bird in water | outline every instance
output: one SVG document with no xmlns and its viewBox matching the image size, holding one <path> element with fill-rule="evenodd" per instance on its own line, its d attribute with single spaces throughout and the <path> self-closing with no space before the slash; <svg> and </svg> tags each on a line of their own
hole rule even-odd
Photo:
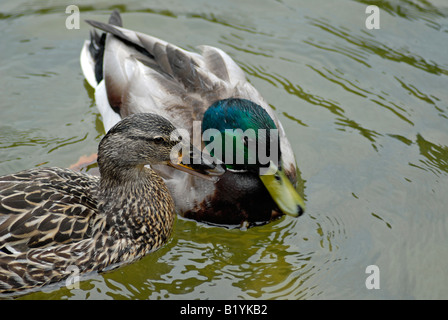
<svg viewBox="0 0 448 320">
<path fill-rule="evenodd" d="M 174 202 L 163 180 L 150 166 L 165 165 L 195 174 L 203 178 L 211 178 L 223 173 L 223 169 L 215 165 L 173 134 L 175 128 L 168 120 L 156 114 L 140 113 L 124 118 L 109 130 L 99 144 L 98 155 L 99 177 L 61 168 L 36 168 L 0 177 L 0 294 L 22 292 L 67 279 L 75 266 L 80 275 L 89 273 L 106 271 L 121 265 L 130 263 L 159 248 L 170 238 L 175 216 Z M 177 150 L 191 150 L 182 154 Z M 183 149 L 173 148 L 181 145 Z"/>
<path fill-rule="evenodd" d="M 235 144 L 223 144 L 220 154 L 241 150 L 243 157 L 242 163 L 235 163 L 235 157 L 221 158 L 226 170 L 218 181 L 208 181 L 165 167 L 153 167 L 164 179 L 174 199 L 177 212 L 184 217 L 215 224 L 236 225 L 253 225 L 268 222 L 284 214 L 298 217 L 305 211 L 304 201 L 297 191 L 298 171 L 294 154 L 283 127 L 273 110 L 259 93 L 247 80 L 241 68 L 222 50 L 209 46 L 199 46 L 200 53 L 187 51 L 165 41 L 143 33 L 123 28 L 122 20 L 118 11 L 113 11 L 108 23 L 86 20 L 92 26 L 105 32 L 100 34 L 93 30 L 90 39 L 85 41 L 80 58 L 82 70 L 88 83 L 95 89 L 95 100 L 102 117 L 106 131 L 124 116 L 145 112 L 157 113 L 170 120 L 176 127 L 185 129 L 189 137 L 202 136 L 196 146 L 219 158 L 211 140 L 205 141 L 204 136 L 210 129 L 219 132 L 221 141 L 234 141 Z M 271 148 L 277 159 L 262 162 L 261 156 L 250 156 L 253 146 L 258 150 Z"/>
</svg>

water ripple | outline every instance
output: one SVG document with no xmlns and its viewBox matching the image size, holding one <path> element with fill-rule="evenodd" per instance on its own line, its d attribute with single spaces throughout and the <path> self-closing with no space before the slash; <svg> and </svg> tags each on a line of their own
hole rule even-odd
<svg viewBox="0 0 448 320">
<path fill-rule="evenodd" d="M 370 37 L 358 35 L 352 32 L 347 31 L 342 28 L 321 19 L 310 18 L 310 24 L 340 39 L 344 40 L 346 44 L 354 47 L 345 47 L 343 51 L 338 48 L 342 45 L 338 44 L 328 44 L 329 48 L 322 47 L 323 49 L 330 50 L 330 49 L 349 57 L 360 63 L 369 66 L 364 62 L 368 60 L 368 55 L 365 54 L 375 55 L 387 60 L 399 63 L 404 63 L 429 73 L 439 75 L 448 75 L 448 70 L 443 66 L 433 61 L 429 61 L 405 48 L 395 49 Z M 349 52 L 353 52 L 354 48 L 363 52 L 362 59 L 359 58 L 355 59 L 353 55 Z M 310 41 L 306 42 L 317 47 L 318 46 Z"/>
</svg>

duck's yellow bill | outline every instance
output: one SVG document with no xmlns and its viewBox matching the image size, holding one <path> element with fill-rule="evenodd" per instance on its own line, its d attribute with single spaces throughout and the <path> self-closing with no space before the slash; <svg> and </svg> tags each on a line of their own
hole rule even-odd
<svg viewBox="0 0 448 320">
<path fill-rule="evenodd" d="M 279 170 L 277 166 L 271 161 L 268 169 L 264 174 L 260 174 L 260 178 L 275 202 L 283 213 L 295 217 L 302 215 L 305 210 L 305 204 L 303 199 L 298 193 L 286 175 L 283 169 Z"/>
</svg>

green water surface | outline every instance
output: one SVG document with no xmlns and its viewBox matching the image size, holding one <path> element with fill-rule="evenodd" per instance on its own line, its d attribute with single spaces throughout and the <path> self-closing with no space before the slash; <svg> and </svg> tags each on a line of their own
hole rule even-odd
<svg viewBox="0 0 448 320">
<path fill-rule="evenodd" d="M 84 79 L 79 64 L 80 50 L 91 29 L 83 19 L 106 20 L 113 9 L 120 9 L 126 27 L 154 35 L 190 50 L 201 44 L 216 46 L 229 53 L 246 72 L 251 83 L 262 93 L 279 115 L 292 144 L 304 184 L 307 212 L 299 218 L 284 217 L 272 223 L 247 230 L 225 229 L 178 218 L 172 238 L 162 249 L 129 266 L 81 282 L 78 288 L 51 289 L 26 295 L 22 299 L 440 299 L 448 297 L 448 3 L 443 0 L 330 1 L 326 0 L 237 0 L 99 1 L 1 0 L 0 8 L 0 175 L 42 165 L 68 167 L 82 156 L 94 153 L 104 132 L 92 91 Z M 72 4 L 79 5 L 81 21 L 79 29 L 67 29 L 65 8 Z M 366 6 L 374 4 L 380 8 L 380 29 L 366 29 Z M 380 269 L 380 289 L 368 289 L 366 268 L 374 264 Z"/>
</svg>

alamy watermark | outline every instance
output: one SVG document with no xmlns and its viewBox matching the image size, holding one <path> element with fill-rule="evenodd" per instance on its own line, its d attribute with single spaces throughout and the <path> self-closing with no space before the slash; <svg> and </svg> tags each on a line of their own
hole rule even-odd
<svg viewBox="0 0 448 320">
<path fill-rule="evenodd" d="M 366 18 L 365 23 L 365 27 L 370 30 L 375 29 L 380 29 L 380 11 L 378 7 L 374 5 L 371 5 L 366 7 L 365 13 L 370 15 Z"/>
<path fill-rule="evenodd" d="M 80 271 L 78 267 L 73 265 L 67 267 L 66 272 L 69 275 L 65 282 L 65 284 L 66 288 L 71 289 L 79 289 L 80 287 L 79 283 L 80 279 Z"/>
<path fill-rule="evenodd" d="M 380 271 L 378 266 L 376 265 L 370 265 L 366 267 L 365 273 L 370 275 L 366 278 L 365 283 L 365 285 L 367 289 L 371 290 L 372 289 L 380 289 Z"/>
<path fill-rule="evenodd" d="M 66 19 L 65 24 L 66 28 L 70 30 L 73 29 L 80 29 L 80 14 L 79 7 L 75 5 L 70 5 L 66 7 L 66 14 L 70 14 Z"/>
<path fill-rule="evenodd" d="M 375 5 L 370 5 L 366 7 L 365 12 L 368 16 L 365 21 L 365 27 L 370 30 L 375 29 L 380 29 L 380 9 Z M 66 7 L 65 13 L 70 15 L 66 18 L 65 25 L 68 30 L 74 29 L 80 29 L 80 11 L 78 5 L 70 5 Z"/>
</svg>

